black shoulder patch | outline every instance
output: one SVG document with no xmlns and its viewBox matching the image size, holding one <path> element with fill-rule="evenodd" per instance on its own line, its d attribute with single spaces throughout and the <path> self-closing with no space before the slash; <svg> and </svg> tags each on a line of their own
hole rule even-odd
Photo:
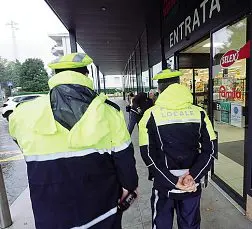
<svg viewBox="0 0 252 229">
<path fill-rule="evenodd" d="M 111 106 L 117 110 L 120 111 L 120 107 L 118 105 L 111 101 L 106 99 L 105 102 L 107 104 Z"/>
</svg>

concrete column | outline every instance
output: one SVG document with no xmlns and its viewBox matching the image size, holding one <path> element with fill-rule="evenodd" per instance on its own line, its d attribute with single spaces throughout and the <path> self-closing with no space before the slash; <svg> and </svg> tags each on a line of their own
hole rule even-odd
<svg viewBox="0 0 252 229">
<path fill-rule="evenodd" d="M 103 73 L 103 82 L 104 86 L 103 84 L 104 88 L 104 92 L 106 95 L 106 88 L 105 75 Z"/>
<path fill-rule="evenodd" d="M 97 75 L 98 87 L 98 92 L 99 94 L 101 90 L 100 81 L 99 67 L 100 66 L 96 66 L 97 71 Z"/>
<path fill-rule="evenodd" d="M 71 53 L 76 53 L 77 51 L 76 35 L 76 31 L 74 29 L 70 29 L 69 32 L 70 39 Z"/>
</svg>

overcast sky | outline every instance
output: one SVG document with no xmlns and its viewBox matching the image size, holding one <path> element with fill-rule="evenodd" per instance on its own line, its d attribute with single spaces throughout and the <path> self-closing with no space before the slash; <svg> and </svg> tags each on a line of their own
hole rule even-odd
<svg viewBox="0 0 252 229">
<path fill-rule="evenodd" d="M 42 58 L 46 65 L 54 58 L 51 53 L 51 49 L 55 42 L 48 37 L 48 34 L 53 33 L 57 33 L 68 32 L 59 20 L 45 2 L 44 0 L 1 0 L 0 15 L 0 56 L 7 59 L 12 60 L 14 57 L 12 37 L 11 29 L 9 26 L 5 25 L 12 20 L 18 23 L 18 28 L 19 28 L 16 32 L 17 54 L 19 60 L 23 62 L 27 58 L 31 57 Z"/>
</svg>

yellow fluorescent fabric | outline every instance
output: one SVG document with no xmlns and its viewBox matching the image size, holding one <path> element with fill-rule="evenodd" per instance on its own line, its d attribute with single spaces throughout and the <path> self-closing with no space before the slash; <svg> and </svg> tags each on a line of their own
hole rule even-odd
<svg viewBox="0 0 252 229">
<path fill-rule="evenodd" d="M 109 105 L 105 104 L 104 101 L 108 98 L 103 94 L 100 95 L 96 97 L 90 105 L 86 112 L 82 117 L 70 131 L 59 124 L 54 118 L 51 108 L 50 99 L 50 95 L 45 96 L 18 106 L 17 108 L 10 117 L 9 130 L 12 137 L 18 140 L 18 143 L 26 157 L 39 155 L 40 156 L 52 154 L 66 154 L 67 151 L 75 155 L 80 155 L 77 152 L 83 151 L 91 149 L 95 152 L 95 150 L 103 152 L 115 151 L 116 152 L 125 148 L 130 144 L 130 136 L 128 132 L 122 112 L 115 109 Z M 57 85 L 58 81 L 55 81 L 53 86 Z M 60 156 L 55 156 L 54 158 L 60 158 Z M 76 81 L 69 81 L 72 82 L 76 83 Z"/>
<path fill-rule="evenodd" d="M 164 70 L 153 77 L 153 80 L 158 80 L 171 78 L 181 76 L 182 74 L 182 72 L 178 71 L 174 71 L 170 69 L 165 69 L 167 70 Z"/>
<path fill-rule="evenodd" d="M 55 69 L 73 68 L 77 68 L 86 66 L 92 63 L 93 61 L 87 54 L 83 53 L 72 53 L 58 58 L 48 65 L 50 68 Z"/>
<path fill-rule="evenodd" d="M 202 108 L 192 105 L 193 101 L 192 95 L 188 88 L 182 85 L 178 84 L 172 84 L 165 90 L 159 96 L 155 104 L 155 106 L 146 111 L 144 115 L 139 124 L 139 142 L 140 146 L 148 145 L 148 135 L 146 126 L 151 114 L 153 115 L 157 126 L 173 124 L 178 123 L 201 123 L 201 112 L 205 112 L 205 118 L 204 120 L 211 140 L 215 140 L 216 138 L 212 125 L 206 113 Z"/>
<path fill-rule="evenodd" d="M 148 134 L 146 126 L 149 119 L 151 115 L 151 113 L 153 109 L 154 108 L 151 108 L 147 110 L 144 114 L 143 118 L 140 120 L 139 125 L 139 145 L 141 146 L 150 144 L 149 143 Z"/>
<path fill-rule="evenodd" d="M 198 108 L 194 106 L 191 106 L 185 109 L 175 110 L 167 110 L 166 108 L 158 107 L 157 108 L 153 110 L 153 115 L 154 115 L 157 126 L 166 125 L 177 123 L 185 123 L 189 122 L 194 123 L 200 123 L 201 121 L 201 114 Z"/>
<path fill-rule="evenodd" d="M 210 140 L 216 140 L 216 135 L 213 128 L 211 121 L 210 121 L 208 116 L 204 110 L 203 109 L 201 110 L 205 112 L 205 118 L 204 120 L 206 124 L 206 127 L 210 136 Z"/>
<path fill-rule="evenodd" d="M 72 71 L 64 71 L 57 74 L 50 78 L 48 82 L 50 89 L 62 84 L 76 84 L 84 86 L 86 86 L 91 89 L 93 89 L 93 81 L 91 78 L 84 75 L 80 73 Z"/>
<path fill-rule="evenodd" d="M 178 84 L 172 84 L 165 90 L 160 94 L 155 104 L 161 107 L 168 108 L 166 109 L 173 110 L 177 110 L 186 108 L 192 105 L 193 101 L 193 97 L 190 91 L 186 86 Z"/>
</svg>

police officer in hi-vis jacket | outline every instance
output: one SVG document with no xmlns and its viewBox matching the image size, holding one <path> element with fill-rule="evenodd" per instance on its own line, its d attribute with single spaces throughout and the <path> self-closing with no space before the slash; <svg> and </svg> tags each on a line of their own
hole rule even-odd
<svg viewBox="0 0 252 229">
<path fill-rule="evenodd" d="M 200 229 L 200 209 L 201 189 L 200 180 L 207 175 L 213 161 L 213 157 L 215 150 L 215 141 L 216 137 L 211 123 L 205 111 L 200 107 L 193 105 L 193 98 L 189 89 L 184 86 L 179 84 L 179 78 L 183 73 L 167 69 L 156 75 L 153 79 L 158 81 L 158 87 L 160 94 L 154 106 L 146 111 L 139 124 L 140 144 L 140 148 L 142 157 L 149 170 L 149 176 L 154 179 L 151 201 L 153 224 L 153 229 L 172 229 L 173 223 L 174 211 L 176 211 L 178 227 L 180 229 Z"/>
</svg>

